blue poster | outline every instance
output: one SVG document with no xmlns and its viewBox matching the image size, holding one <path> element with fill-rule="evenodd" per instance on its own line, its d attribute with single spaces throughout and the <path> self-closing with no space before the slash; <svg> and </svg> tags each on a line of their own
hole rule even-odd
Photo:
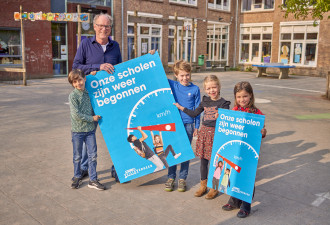
<svg viewBox="0 0 330 225">
<path fill-rule="evenodd" d="M 219 109 L 219 116 L 216 123 L 213 147 L 208 178 L 208 187 L 211 187 L 229 195 L 250 203 L 252 202 L 253 193 L 256 173 L 262 136 L 261 131 L 264 125 L 265 116 L 242 112 L 223 109 Z"/>
<path fill-rule="evenodd" d="M 99 71 L 95 76 L 89 75 L 86 79 L 86 88 L 89 94 L 95 114 L 103 117 L 99 121 L 100 128 L 120 181 L 122 183 L 163 169 L 194 158 L 193 152 L 180 116 L 177 108 L 173 104 L 175 101 L 160 59 L 157 53 L 153 55 L 148 54 L 115 66 L 115 71 L 112 75 L 104 71 Z"/>
</svg>

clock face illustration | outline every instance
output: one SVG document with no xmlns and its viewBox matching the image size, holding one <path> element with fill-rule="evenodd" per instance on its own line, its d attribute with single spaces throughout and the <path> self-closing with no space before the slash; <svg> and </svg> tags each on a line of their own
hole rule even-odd
<svg viewBox="0 0 330 225">
<path fill-rule="evenodd" d="M 171 116 L 171 109 L 176 109 L 176 107 L 170 102 L 167 100 L 173 98 L 174 103 L 174 99 L 170 88 L 161 88 L 150 92 L 139 99 L 130 112 L 127 124 L 127 137 L 134 132 L 137 132 L 129 128 L 135 128 L 139 126 L 146 126 L 153 125 L 170 123 Z"/>
<path fill-rule="evenodd" d="M 239 140 L 233 140 L 227 142 L 220 147 L 217 151 L 215 157 L 214 156 L 213 166 L 217 166 L 216 165 L 219 160 L 223 160 L 223 161 L 228 163 L 236 172 L 241 173 L 241 169 L 243 174 L 244 174 L 244 170 L 247 169 L 248 165 L 244 166 L 245 162 L 249 161 L 252 159 L 258 160 L 259 156 L 259 155 L 251 145 L 243 141 Z"/>
</svg>

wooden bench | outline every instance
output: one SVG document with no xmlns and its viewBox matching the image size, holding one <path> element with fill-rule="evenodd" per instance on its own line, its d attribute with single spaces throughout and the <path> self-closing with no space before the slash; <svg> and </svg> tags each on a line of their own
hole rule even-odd
<svg viewBox="0 0 330 225">
<path fill-rule="evenodd" d="M 253 64 L 252 66 L 257 67 L 258 70 L 257 75 L 256 77 L 260 77 L 264 74 L 262 73 L 266 73 L 266 68 L 279 68 L 280 70 L 279 80 L 280 79 L 284 79 L 289 78 L 288 73 L 290 68 L 295 68 L 295 66 L 284 65 L 283 63 L 267 63 L 265 64 L 257 65 Z"/>
</svg>

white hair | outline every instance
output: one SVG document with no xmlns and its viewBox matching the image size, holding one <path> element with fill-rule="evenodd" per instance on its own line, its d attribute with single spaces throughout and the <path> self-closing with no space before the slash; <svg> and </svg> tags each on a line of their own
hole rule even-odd
<svg viewBox="0 0 330 225">
<path fill-rule="evenodd" d="M 96 20 L 101 16 L 106 16 L 108 19 L 110 23 L 111 26 L 113 21 L 113 20 L 111 16 L 109 14 L 101 13 L 99 14 L 98 14 L 94 17 L 93 22 L 93 24 L 96 24 Z"/>
</svg>

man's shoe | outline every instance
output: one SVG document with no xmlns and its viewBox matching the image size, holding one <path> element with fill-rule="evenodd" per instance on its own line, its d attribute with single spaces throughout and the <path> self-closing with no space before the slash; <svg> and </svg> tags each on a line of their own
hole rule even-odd
<svg viewBox="0 0 330 225">
<path fill-rule="evenodd" d="M 81 178 L 82 179 L 83 179 L 89 176 L 88 171 L 89 170 L 81 170 L 81 175 L 82 173 Z"/>
<path fill-rule="evenodd" d="M 248 216 L 249 214 L 249 213 L 241 209 L 237 214 L 237 217 L 242 218 L 244 218 Z"/>
<path fill-rule="evenodd" d="M 165 189 L 164 190 L 168 192 L 169 192 L 173 191 L 174 187 L 174 179 L 169 178 L 165 184 Z"/>
<path fill-rule="evenodd" d="M 81 178 L 78 178 L 74 177 L 73 180 L 71 187 L 73 189 L 78 189 L 82 181 Z"/>
<path fill-rule="evenodd" d="M 222 207 L 222 209 L 226 211 L 231 211 L 235 209 L 236 208 L 230 205 L 231 204 L 227 204 Z"/>
<path fill-rule="evenodd" d="M 99 181 L 97 180 L 95 181 L 89 181 L 88 187 L 91 188 L 93 188 L 99 190 L 105 190 L 105 186 L 103 184 L 99 183 Z"/>
<path fill-rule="evenodd" d="M 178 186 L 178 191 L 181 192 L 185 192 L 186 190 L 186 181 L 183 179 L 179 179 Z"/>
</svg>

